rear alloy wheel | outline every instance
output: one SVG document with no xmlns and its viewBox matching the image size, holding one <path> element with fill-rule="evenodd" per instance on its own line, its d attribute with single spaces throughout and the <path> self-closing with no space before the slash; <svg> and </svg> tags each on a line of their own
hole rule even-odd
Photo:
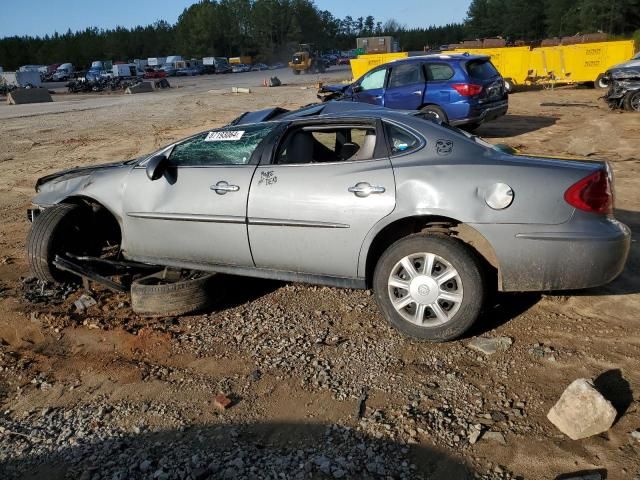
<svg viewBox="0 0 640 480">
<path fill-rule="evenodd" d="M 374 289 L 377 302 L 388 321 L 403 334 L 422 340 L 445 341 L 459 337 L 473 324 L 480 314 L 485 296 L 485 288 L 480 265 L 473 251 L 460 241 L 449 237 L 417 234 L 404 238 L 391 245 L 379 259 L 374 275 Z"/>
<path fill-rule="evenodd" d="M 420 110 L 428 117 L 432 117 L 436 121 L 443 123 L 448 124 L 448 118 L 444 110 L 439 107 L 435 105 L 427 105 Z"/>
<path fill-rule="evenodd" d="M 623 103 L 625 109 L 629 111 L 633 111 L 640 112 L 640 90 L 628 93 L 624 98 Z"/>
</svg>

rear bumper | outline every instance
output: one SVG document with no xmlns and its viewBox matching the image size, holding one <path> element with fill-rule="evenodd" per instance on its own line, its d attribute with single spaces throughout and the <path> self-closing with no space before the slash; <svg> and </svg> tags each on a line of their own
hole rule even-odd
<svg viewBox="0 0 640 480">
<path fill-rule="evenodd" d="M 604 218 L 598 222 L 569 222 L 558 226 L 514 225 L 473 225 L 493 246 L 499 266 L 500 276 L 500 290 L 505 291 L 542 291 L 578 289 L 595 287 L 609 283 L 623 271 L 630 249 L 631 235 L 628 227 L 614 219 Z"/>
<path fill-rule="evenodd" d="M 456 126 L 475 123 L 481 123 L 496 119 L 497 118 L 506 114 L 508 110 L 508 100 L 502 100 L 504 101 L 497 102 L 487 107 L 472 107 L 468 116 L 462 119 L 452 120 L 451 119 L 450 124 Z"/>
</svg>

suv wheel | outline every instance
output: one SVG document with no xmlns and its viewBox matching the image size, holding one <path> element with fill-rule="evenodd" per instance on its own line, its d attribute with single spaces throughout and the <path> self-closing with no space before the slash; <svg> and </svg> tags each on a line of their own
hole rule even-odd
<svg viewBox="0 0 640 480">
<path fill-rule="evenodd" d="M 381 256 L 376 266 L 373 282 L 376 301 L 390 324 L 406 335 L 420 340 L 445 341 L 457 338 L 470 328 L 480 314 L 484 302 L 485 286 L 479 262 L 473 251 L 460 241 L 449 237 L 420 234 L 416 234 L 404 238 L 391 245 Z"/>
<path fill-rule="evenodd" d="M 636 111 L 640 112 L 640 89 L 639 91 L 631 92 L 626 95 L 623 100 L 624 108 L 629 111 Z"/>
<path fill-rule="evenodd" d="M 435 120 L 447 124 L 448 122 L 448 118 L 444 110 L 439 107 L 435 105 L 427 105 L 420 110 L 427 116 L 431 117 Z"/>
</svg>

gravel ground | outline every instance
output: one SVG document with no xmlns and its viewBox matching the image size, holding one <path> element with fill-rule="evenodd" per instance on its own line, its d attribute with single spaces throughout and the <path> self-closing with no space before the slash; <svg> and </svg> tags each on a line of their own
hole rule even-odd
<svg viewBox="0 0 640 480">
<path fill-rule="evenodd" d="M 120 99 L 56 99 L 55 115 L 23 116 L 2 106 L 3 130 L 0 136 L 0 206 L 5 214 L 0 229 L 0 440 L 0 478 L 77 479 L 169 478 L 304 478 L 553 479 L 561 473 L 605 470 L 607 479 L 636 479 L 640 473 L 638 390 L 640 379 L 638 323 L 640 316 L 640 256 L 635 242 L 626 272 L 610 286 L 570 295 L 499 295 L 468 337 L 444 344 L 423 344 L 400 336 L 381 317 L 370 292 L 328 288 L 219 276 L 218 287 L 226 291 L 224 302 L 198 315 L 149 319 L 132 314 L 128 297 L 96 288 L 90 293 L 97 303 L 81 313 L 73 303 L 86 292 L 75 287 L 43 285 L 29 278 L 23 251 L 27 227 L 24 216 L 36 177 L 61 168 L 136 156 L 175 139 L 226 122 L 244 111 L 278 105 L 292 108 L 314 101 L 314 89 L 299 85 L 263 90 L 246 97 L 224 94 L 205 83 L 127 102 Z M 508 118 L 482 126 L 477 132 L 494 143 L 507 143 L 532 153 L 579 154 L 609 159 L 616 173 L 618 218 L 640 232 L 637 142 L 640 118 L 599 109 L 596 91 L 573 89 L 513 94 Z M 591 377 L 612 399 L 620 417 L 608 433 L 574 443 L 547 422 L 545 415 L 571 380 Z M 594 104 L 594 108 L 542 106 L 560 95 L 572 103 Z M 484 353 L 476 338 L 495 339 L 496 353 Z"/>
</svg>

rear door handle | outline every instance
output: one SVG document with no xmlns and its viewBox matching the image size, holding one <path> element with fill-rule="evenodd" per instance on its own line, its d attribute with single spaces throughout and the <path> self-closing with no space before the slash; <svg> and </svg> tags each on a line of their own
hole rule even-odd
<svg viewBox="0 0 640 480">
<path fill-rule="evenodd" d="M 214 185 L 210 185 L 210 189 L 221 195 L 225 194 L 228 192 L 236 192 L 240 189 L 238 185 L 232 185 L 225 181 L 219 181 Z"/>
<path fill-rule="evenodd" d="M 372 194 L 380 194 L 386 191 L 384 187 L 380 186 L 375 186 L 371 185 L 367 182 L 360 182 L 355 185 L 348 188 L 348 191 L 355 194 L 358 197 L 366 197 Z"/>
<path fill-rule="evenodd" d="M 412 92 L 413 94 L 418 95 L 422 95 L 422 91 L 421 90 L 417 90 L 417 91 Z"/>
<path fill-rule="evenodd" d="M 373 97 L 375 99 L 381 99 L 382 97 L 382 95 L 378 95 Z"/>
</svg>

